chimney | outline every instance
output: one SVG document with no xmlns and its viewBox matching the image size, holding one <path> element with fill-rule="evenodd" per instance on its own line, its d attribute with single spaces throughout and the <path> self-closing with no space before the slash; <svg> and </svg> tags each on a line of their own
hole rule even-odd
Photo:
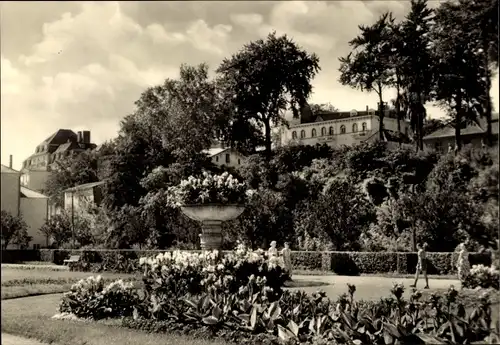
<svg viewBox="0 0 500 345">
<path fill-rule="evenodd" d="M 83 131 L 83 143 L 88 144 L 90 144 L 90 131 Z"/>
<path fill-rule="evenodd" d="M 77 136 L 77 141 L 78 143 L 82 143 L 83 139 L 82 132 L 80 131 L 78 131 Z"/>
<path fill-rule="evenodd" d="M 369 108 L 367 104 L 366 106 L 366 112 L 370 111 L 369 110 Z"/>
<path fill-rule="evenodd" d="M 12 168 L 13 162 L 13 155 L 9 155 L 9 168 L 13 169 Z"/>
</svg>

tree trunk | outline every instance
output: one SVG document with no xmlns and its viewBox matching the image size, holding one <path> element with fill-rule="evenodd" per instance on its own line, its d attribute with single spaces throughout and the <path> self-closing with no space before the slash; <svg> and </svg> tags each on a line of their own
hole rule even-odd
<svg viewBox="0 0 500 345">
<path fill-rule="evenodd" d="M 420 90 L 418 90 L 417 98 L 418 102 L 418 119 L 417 117 L 418 124 L 417 122 L 418 130 L 418 134 L 417 141 L 420 151 L 423 151 L 423 129 L 424 113 L 425 109 L 423 104 Z"/>
<path fill-rule="evenodd" d="M 401 121 L 401 117 L 400 110 L 401 112 L 400 97 L 400 88 L 399 83 L 400 85 L 400 79 L 398 75 L 397 77 L 396 88 L 397 92 L 396 101 L 396 109 L 397 119 L 398 139 L 398 143 L 400 148 L 401 146 L 401 124 L 400 119 Z"/>
<path fill-rule="evenodd" d="M 485 58 L 486 78 L 485 102 L 485 115 L 487 123 L 486 139 L 486 143 L 490 148 L 492 145 L 492 108 L 490 92 L 491 88 L 491 77 L 489 69 L 489 66 L 487 58 Z"/>
<path fill-rule="evenodd" d="M 458 150 L 459 151 L 460 151 L 462 146 L 461 143 L 461 130 L 462 110 L 462 106 L 461 101 L 462 103 L 462 97 L 459 90 L 459 96 L 458 94 L 455 109 L 456 113 L 455 130 L 455 143 Z"/>
<path fill-rule="evenodd" d="M 382 95 L 382 87 L 380 83 L 378 85 L 379 105 L 379 138 L 381 142 L 384 141 L 384 136 L 383 132 L 384 128 L 383 122 L 384 116 L 384 107 Z"/>
<path fill-rule="evenodd" d="M 271 128 L 269 119 L 267 119 L 264 121 L 265 131 L 265 145 L 266 155 L 269 159 L 271 157 L 272 147 L 271 148 L 272 143 L 271 138 Z"/>
</svg>

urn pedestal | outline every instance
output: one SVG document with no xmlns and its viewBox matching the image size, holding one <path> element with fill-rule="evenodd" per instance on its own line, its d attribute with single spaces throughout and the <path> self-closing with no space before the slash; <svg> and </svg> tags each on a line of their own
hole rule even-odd
<svg viewBox="0 0 500 345">
<path fill-rule="evenodd" d="M 244 210 L 244 206 L 235 204 L 226 205 L 214 204 L 207 204 L 203 205 L 187 205 L 181 206 L 182 212 L 188 217 L 202 223 L 202 232 L 199 236 L 202 250 L 220 250 L 222 245 L 222 236 L 221 232 L 222 226 L 222 222 L 235 219 L 240 216 Z"/>
</svg>

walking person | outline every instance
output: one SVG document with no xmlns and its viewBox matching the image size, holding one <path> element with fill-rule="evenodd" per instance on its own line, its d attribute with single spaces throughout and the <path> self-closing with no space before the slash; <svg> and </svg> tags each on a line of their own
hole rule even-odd
<svg viewBox="0 0 500 345">
<path fill-rule="evenodd" d="M 269 247 L 268 252 L 269 257 L 277 257 L 278 255 L 278 251 L 276 247 L 277 246 L 277 242 L 276 241 L 272 241 L 270 245 L 270 249 Z"/>
<path fill-rule="evenodd" d="M 470 264 L 469 262 L 467 249 L 465 243 L 460 244 L 460 249 L 457 262 L 458 279 L 460 280 L 461 284 L 461 288 L 463 288 L 463 284 L 470 270 Z"/>
<path fill-rule="evenodd" d="M 282 249 L 281 253 L 283 257 L 283 262 L 285 271 L 287 272 L 291 281 L 292 271 L 291 251 L 289 245 L 289 244 L 290 243 L 286 242 L 284 244 L 284 249 Z"/>
<path fill-rule="evenodd" d="M 419 275 L 421 272 L 423 274 L 426 282 L 424 289 L 429 289 L 428 279 L 427 272 L 427 260 L 426 255 L 427 243 L 422 244 L 424 245 L 417 244 L 418 254 L 418 259 L 416 269 L 415 280 L 413 285 L 410 285 L 410 287 L 416 287 L 418 281 Z"/>
</svg>

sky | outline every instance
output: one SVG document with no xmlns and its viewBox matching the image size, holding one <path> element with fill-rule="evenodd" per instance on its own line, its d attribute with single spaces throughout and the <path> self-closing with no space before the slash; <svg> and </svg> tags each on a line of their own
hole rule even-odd
<svg viewBox="0 0 500 345">
<path fill-rule="evenodd" d="M 319 56 L 321 70 L 313 81 L 312 103 L 330 103 L 341 110 L 376 108 L 377 96 L 352 89 L 339 83 L 339 57 L 347 55 L 349 51 L 348 41 L 359 33 L 358 24 L 372 24 L 384 11 L 391 10 L 397 19 L 403 19 L 409 8 L 409 1 L 307 1 L 257 2 L 247 1 L 119 2 L 2 2 L 0 4 L 1 90 L 1 163 L 8 165 L 10 153 L 14 158 L 13 168 L 20 169 L 23 160 L 33 153 L 37 145 L 60 128 L 91 131 L 91 140 L 97 144 L 116 137 L 120 120 L 134 111 L 134 103 L 148 87 L 160 84 L 167 78 L 176 78 L 181 64 L 195 65 L 205 62 L 214 71 L 225 57 L 229 57 L 248 42 L 265 37 L 272 31 L 289 36 L 304 49 Z M 492 92 L 494 108 L 498 110 L 498 78 L 494 79 Z M 443 111 L 435 107 L 427 106 L 430 117 L 444 117 Z M 385 100 L 394 99 L 394 91 L 388 90 Z M 436 1 L 430 3 L 431 8 L 438 5 Z"/>
</svg>

